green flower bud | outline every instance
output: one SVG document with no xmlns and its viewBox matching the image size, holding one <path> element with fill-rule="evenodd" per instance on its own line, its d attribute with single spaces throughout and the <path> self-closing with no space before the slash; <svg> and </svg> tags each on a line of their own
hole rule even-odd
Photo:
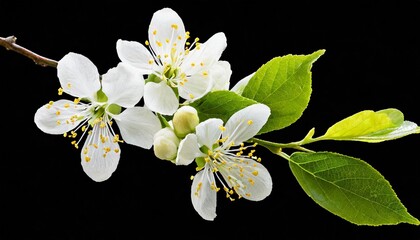
<svg viewBox="0 0 420 240">
<path fill-rule="evenodd" d="M 174 161 L 177 155 L 178 147 L 180 142 L 178 138 L 172 129 L 168 127 L 167 127 L 160 130 L 154 135 L 154 139 L 153 148 L 155 156 L 160 159 L 165 160 Z"/>
<path fill-rule="evenodd" d="M 190 106 L 183 106 L 177 110 L 174 115 L 172 120 L 174 128 L 175 134 L 180 138 L 184 138 L 186 135 L 195 131 L 195 127 L 199 124 L 199 118 L 196 109 Z"/>
</svg>

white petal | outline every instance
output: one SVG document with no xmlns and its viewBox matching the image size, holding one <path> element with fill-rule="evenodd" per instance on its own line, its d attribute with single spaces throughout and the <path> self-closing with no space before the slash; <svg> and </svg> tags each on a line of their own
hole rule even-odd
<svg viewBox="0 0 420 240">
<path fill-rule="evenodd" d="M 232 89 L 230 90 L 240 95 L 242 95 L 242 93 L 244 89 L 248 83 L 250 79 L 254 76 L 255 72 L 253 72 L 236 83 Z"/>
<path fill-rule="evenodd" d="M 153 135 L 161 129 L 161 125 L 159 120 L 155 114 L 149 110 L 145 108 L 141 107 L 133 107 L 125 110 L 118 115 L 114 117 L 114 121 L 115 120 L 120 130 L 122 139 L 127 143 L 147 149 L 151 149 L 153 142 Z"/>
<path fill-rule="evenodd" d="M 180 53 L 184 52 L 184 49 L 186 38 L 185 28 L 182 20 L 178 14 L 173 10 L 169 8 L 164 8 L 155 12 L 152 17 L 149 27 L 149 36 L 148 34 L 150 45 L 154 52 L 158 55 L 164 56 L 166 54 L 171 54 L 171 49 L 175 47 L 177 56 Z"/>
<path fill-rule="evenodd" d="M 200 67 L 208 68 L 219 60 L 223 52 L 227 46 L 227 42 L 225 34 L 221 32 L 215 34 L 204 43 L 200 45 L 199 49 L 195 48 L 186 56 L 181 67 L 181 71 L 184 72 L 188 75 L 194 74 L 202 71 Z"/>
<path fill-rule="evenodd" d="M 179 102 L 175 94 L 171 88 L 164 82 L 156 83 L 150 82 L 145 85 L 144 94 L 144 101 L 146 106 L 152 111 L 166 115 L 171 115 L 175 113 L 179 106 Z"/>
<path fill-rule="evenodd" d="M 199 147 L 200 147 L 197 140 L 197 136 L 194 134 L 188 134 L 180 143 L 179 145 L 178 152 L 176 160 L 176 165 L 188 165 L 193 162 L 195 158 L 202 156 L 204 156 L 204 154 L 200 151 Z"/>
<path fill-rule="evenodd" d="M 121 151 L 119 147 L 118 142 L 114 142 L 110 130 L 107 128 L 102 128 L 97 124 L 92 131 L 92 134 L 89 134 L 81 151 L 81 164 L 85 173 L 93 180 L 97 182 L 101 182 L 107 180 L 113 173 L 116 169 L 118 165 L 120 157 Z M 104 137 L 108 140 L 103 141 Z"/>
<path fill-rule="evenodd" d="M 215 179 L 213 174 L 211 170 L 207 167 L 196 174 L 193 181 L 191 188 L 191 200 L 194 208 L 201 217 L 206 220 L 212 221 L 216 216 L 217 196 L 217 192 L 211 188 L 211 183 L 216 184 Z"/>
<path fill-rule="evenodd" d="M 102 88 L 103 92 L 107 95 L 108 99 L 108 103 L 114 103 L 126 108 L 133 107 L 139 102 L 143 95 L 144 89 L 144 80 L 142 75 L 139 71 L 132 67 L 121 62 L 115 68 L 111 68 L 107 73 L 102 76 Z"/>
<path fill-rule="evenodd" d="M 86 105 L 82 104 L 76 104 L 72 101 L 66 100 L 60 100 L 50 104 L 46 104 L 37 110 L 34 117 L 34 121 L 38 128 L 44 132 L 50 134 L 62 134 L 67 132 L 75 128 L 85 119 L 85 115 Z"/>
<path fill-rule="evenodd" d="M 81 54 L 73 53 L 67 53 L 62 59 L 58 61 L 57 70 L 58 77 L 61 85 L 64 91 L 70 95 L 77 97 L 86 98 L 92 99 L 95 94 L 100 88 L 99 74 L 97 69 L 95 65 L 87 58 Z"/>
<path fill-rule="evenodd" d="M 200 98 L 206 94 L 206 93 L 210 92 L 213 87 L 213 79 L 208 76 L 199 75 L 196 75 L 189 77 L 187 82 L 184 83 L 184 85 L 178 85 L 179 94 L 180 96 L 188 101 L 193 101 Z"/>
<path fill-rule="evenodd" d="M 155 65 L 154 59 L 149 50 L 144 46 L 138 42 L 134 41 L 128 41 L 119 39 L 117 42 L 117 52 L 118 56 L 121 61 L 129 64 L 139 69 L 142 74 L 148 74 L 152 73 L 153 66 Z"/>
<path fill-rule="evenodd" d="M 212 149 L 213 145 L 215 144 L 217 140 L 219 140 L 222 133 L 222 131 L 221 127 L 223 126 L 223 121 L 220 119 L 212 118 L 200 123 L 196 128 L 196 134 L 198 138 L 198 142 L 202 145 L 204 145 Z"/>
<path fill-rule="evenodd" d="M 213 64 L 209 70 L 210 77 L 213 79 L 214 85 L 212 88 L 212 91 L 221 90 L 229 90 L 230 84 L 230 78 L 232 74 L 230 63 L 226 61 L 219 61 L 214 64 Z"/>
<path fill-rule="evenodd" d="M 220 173 L 221 173 L 225 180 L 231 188 L 235 185 L 235 191 L 240 195 L 246 199 L 255 201 L 259 201 L 264 199 L 271 193 L 272 189 L 272 179 L 267 169 L 261 164 L 251 159 L 242 159 L 231 164 L 232 166 L 228 168 L 228 166 L 219 169 Z"/>
<path fill-rule="evenodd" d="M 223 137 L 228 137 L 228 141 L 226 141 L 224 145 L 226 146 L 233 142 L 235 146 L 246 141 L 253 137 L 257 134 L 267 121 L 269 117 L 271 112 L 269 107 L 263 104 L 254 104 L 240 110 L 232 115 L 227 122 L 225 126 L 227 131 L 223 132 Z"/>
</svg>

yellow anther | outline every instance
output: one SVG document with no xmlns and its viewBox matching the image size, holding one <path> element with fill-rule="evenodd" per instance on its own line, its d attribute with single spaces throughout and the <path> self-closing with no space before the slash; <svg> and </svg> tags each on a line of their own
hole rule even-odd
<svg viewBox="0 0 420 240">
<path fill-rule="evenodd" d="M 156 35 L 157 34 L 157 30 L 154 30 L 153 33 L 153 35 Z"/>
<path fill-rule="evenodd" d="M 146 46 L 149 46 L 150 44 L 148 40 L 146 40 L 145 43 Z"/>
<path fill-rule="evenodd" d="M 247 123 L 249 125 L 253 124 L 253 121 L 252 120 L 248 120 Z"/>
<path fill-rule="evenodd" d="M 120 149 L 116 148 L 114 150 L 115 153 L 119 153 L 120 151 Z"/>
<path fill-rule="evenodd" d="M 191 63 L 191 67 L 194 67 L 195 65 L 195 63 Z"/>
<path fill-rule="evenodd" d="M 56 123 L 57 125 L 61 125 L 61 121 L 59 120 L 57 120 Z"/>
<path fill-rule="evenodd" d="M 152 60 L 151 58 L 148 62 L 149 64 L 153 64 L 154 62 L 153 58 Z"/>
<path fill-rule="evenodd" d="M 83 125 L 81 129 L 82 132 L 85 132 L 86 130 L 86 125 Z"/>
<path fill-rule="evenodd" d="M 69 108 L 70 106 L 70 104 L 66 103 L 64 105 L 65 108 Z"/>
<path fill-rule="evenodd" d="M 190 42 L 186 42 L 185 45 L 189 46 L 191 43 Z"/>
<path fill-rule="evenodd" d="M 83 151 L 83 155 L 84 153 L 86 155 L 88 152 L 88 148 L 86 146 Z"/>
<path fill-rule="evenodd" d="M 222 126 L 219 126 L 219 130 L 224 131 L 226 130 L 226 127 Z M 226 141 L 222 139 L 219 139 L 224 141 L 220 141 L 222 142 Z"/>
<path fill-rule="evenodd" d="M 190 180 L 193 180 L 194 178 L 194 176 L 192 174 L 190 177 Z"/>
<path fill-rule="evenodd" d="M 160 41 L 156 41 L 156 44 L 160 47 L 162 47 L 162 43 Z"/>
<path fill-rule="evenodd" d="M 248 197 L 250 197 L 252 195 L 249 193 L 244 194 Z"/>
<path fill-rule="evenodd" d="M 96 144 L 91 145 L 96 149 L 98 149 L 98 145 Z"/>
<path fill-rule="evenodd" d="M 177 24 L 173 24 L 170 26 L 176 30 L 178 29 L 178 25 Z"/>
<path fill-rule="evenodd" d="M 180 35 L 176 38 L 179 40 L 183 39 L 182 38 Z M 174 42 L 174 44 L 175 44 L 175 43 Z"/>
<path fill-rule="evenodd" d="M 66 131 L 63 135 L 63 137 L 67 137 L 67 133 Z"/>
<path fill-rule="evenodd" d="M 251 173 L 255 176 L 259 175 L 258 174 L 258 171 L 256 170 Z"/>
<path fill-rule="evenodd" d="M 75 104 L 78 104 L 79 103 L 81 99 L 79 98 L 75 98 L 74 101 Z"/>
<path fill-rule="evenodd" d="M 189 96 L 192 100 L 194 97 L 194 95 L 190 93 Z"/>
<path fill-rule="evenodd" d="M 88 156 L 85 156 L 85 161 L 88 162 L 92 159 Z"/>
<path fill-rule="evenodd" d="M 208 72 L 206 71 L 204 71 L 202 72 L 203 76 L 208 76 Z"/>
<path fill-rule="evenodd" d="M 46 106 L 47 109 L 50 109 L 54 103 L 53 101 L 49 101 L 49 102 Z"/>
<path fill-rule="evenodd" d="M 119 139 L 119 135 L 117 134 L 116 134 L 113 139 L 114 144 L 115 143 L 117 142 L 124 143 L 122 142 L 124 141 Z"/>
<path fill-rule="evenodd" d="M 199 40 L 199 38 L 197 36 L 194 41 L 194 42 L 198 42 Z"/>
<path fill-rule="evenodd" d="M 102 121 L 100 124 L 100 128 L 105 128 L 106 127 L 106 123 Z"/>
<path fill-rule="evenodd" d="M 57 116 L 61 114 L 62 113 L 58 110 L 57 109 L 56 114 Z"/>
<path fill-rule="evenodd" d="M 254 185 L 255 183 L 253 179 L 249 178 L 248 180 L 251 185 Z"/>
<path fill-rule="evenodd" d="M 104 147 L 103 149 L 105 153 L 107 153 L 111 151 L 111 148 L 109 147 Z"/>
<path fill-rule="evenodd" d="M 63 93 L 63 89 L 60 87 L 58 90 L 58 95 L 62 95 Z"/>
</svg>

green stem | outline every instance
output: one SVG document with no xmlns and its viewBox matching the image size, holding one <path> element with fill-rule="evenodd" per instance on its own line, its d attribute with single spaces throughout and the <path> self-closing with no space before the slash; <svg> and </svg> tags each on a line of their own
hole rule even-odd
<svg viewBox="0 0 420 240">
<path fill-rule="evenodd" d="M 282 149 L 287 148 L 295 149 L 300 151 L 311 152 L 315 152 L 311 150 L 303 147 L 302 148 L 303 142 L 301 141 L 297 142 L 285 143 L 277 143 L 269 141 L 256 138 L 251 139 L 251 142 L 255 142 L 262 146 L 266 147 L 268 149 L 272 152 L 276 154 L 278 154 L 283 151 L 282 150 Z"/>
<path fill-rule="evenodd" d="M 171 127 L 169 123 L 166 119 L 166 118 L 161 115 L 162 114 L 157 113 L 157 115 L 161 123 L 161 125 L 163 128 L 168 127 L 172 128 Z"/>
</svg>

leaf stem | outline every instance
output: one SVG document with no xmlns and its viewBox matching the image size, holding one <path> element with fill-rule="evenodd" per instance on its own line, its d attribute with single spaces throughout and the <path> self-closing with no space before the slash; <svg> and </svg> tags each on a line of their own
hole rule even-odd
<svg viewBox="0 0 420 240">
<path fill-rule="evenodd" d="M 249 141 L 254 142 L 255 142 L 262 146 L 266 147 L 268 149 L 272 152 L 276 154 L 280 154 L 281 153 L 283 148 L 290 148 L 295 149 L 300 151 L 309 152 L 315 152 L 312 150 L 308 149 L 301 146 L 302 142 L 301 144 L 302 141 L 297 142 L 285 143 L 287 144 L 281 143 L 277 143 L 269 141 L 256 138 L 253 138 Z"/>
<path fill-rule="evenodd" d="M 35 64 L 39 65 L 43 67 L 52 67 L 56 68 L 58 63 L 57 61 L 41 56 L 17 44 L 16 43 L 17 38 L 14 36 L 10 36 L 5 38 L 1 37 L 0 38 L 0 46 L 2 46 L 8 50 L 11 50 L 31 59 L 35 62 Z"/>
</svg>

